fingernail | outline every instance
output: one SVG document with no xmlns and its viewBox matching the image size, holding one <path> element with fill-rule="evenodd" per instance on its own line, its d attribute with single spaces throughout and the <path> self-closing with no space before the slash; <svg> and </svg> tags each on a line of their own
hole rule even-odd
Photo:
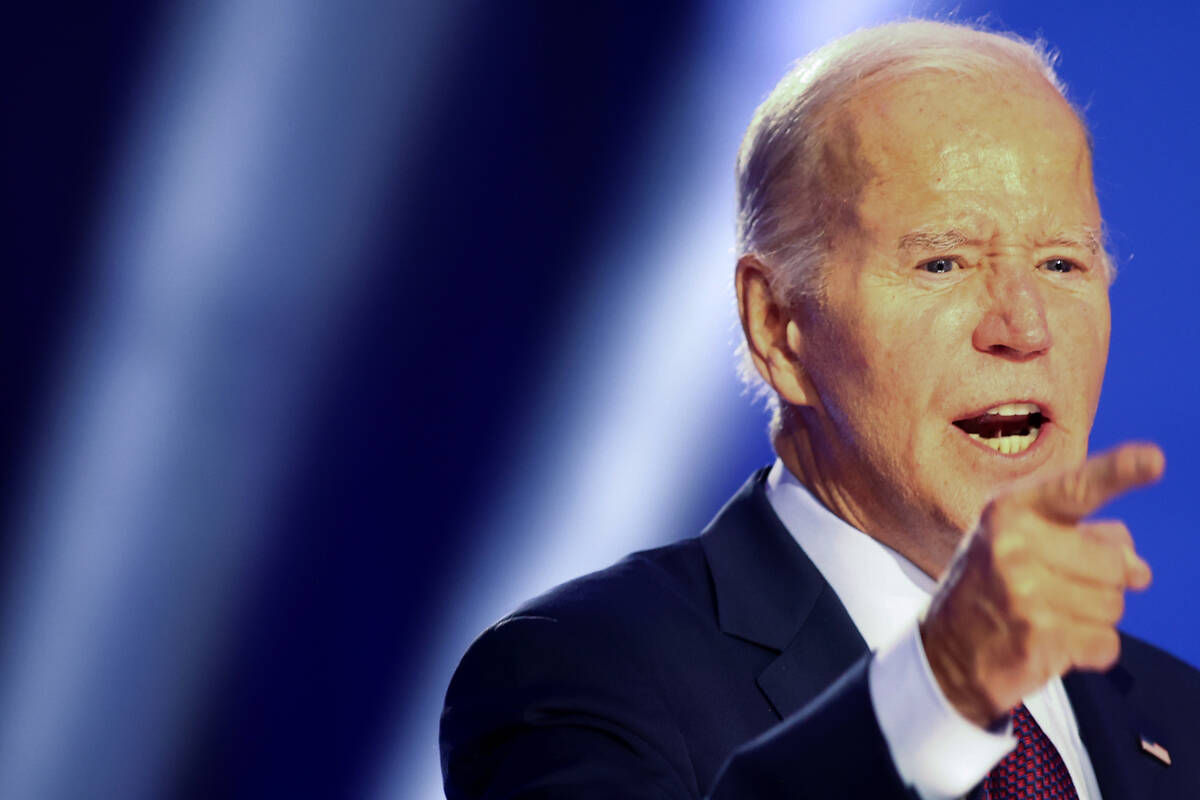
<svg viewBox="0 0 1200 800">
<path fill-rule="evenodd" d="M 1141 449 L 1138 460 L 1141 473 L 1152 477 L 1157 477 L 1161 475 L 1165 468 L 1165 456 L 1162 450 L 1156 445 L 1151 444 Z"/>
</svg>

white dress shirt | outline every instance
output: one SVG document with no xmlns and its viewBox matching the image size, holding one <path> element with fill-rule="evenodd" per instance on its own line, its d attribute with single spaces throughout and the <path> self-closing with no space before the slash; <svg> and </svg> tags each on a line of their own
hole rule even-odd
<svg viewBox="0 0 1200 800">
<path fill-rule="evenodd" d="M 1010 731 L 992 734 L 967 720 L 945 699 L 925 657 L 917 623 L 937 584 L 903 556 L 839 518 L 814 498 L 778 459 L 767 478 L 766 495 L 774 511 L 836 593 L 874 655 L 868 670 L 868 683 L 875 712 L 900 776 L 926 800 L 948 800 L 965 795 L 1017 744 Z M 1101 799 L 1092 765 L 1079 736 L 1076 720 L 1060 679 L 1056 679 L 1023 700 L 1032 716 L 1060 753 L 1081 800 Z"/>
</svg>

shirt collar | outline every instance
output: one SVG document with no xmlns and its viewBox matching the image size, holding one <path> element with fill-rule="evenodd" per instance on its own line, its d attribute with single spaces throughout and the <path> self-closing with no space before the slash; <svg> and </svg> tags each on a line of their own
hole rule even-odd
<svg viewBox="0 0 1200 800">
<path fill-rule="evenodd" d="M 906 630 L 928 603 L 937 583 L 899 553 L 841 519 L 820 503 L 778 458 L 768 474 L 765 490 L 767 500 L 783 524 L 836 593 L 870 648 L 877 649 Z"/>
</svg>

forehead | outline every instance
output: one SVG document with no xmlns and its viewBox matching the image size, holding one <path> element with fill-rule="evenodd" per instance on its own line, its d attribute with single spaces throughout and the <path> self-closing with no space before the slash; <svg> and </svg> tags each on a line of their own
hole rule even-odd
<svg viewBox="0 0 1200 800">
<path fill-rule="evenodd" d="M 937 74 L 919 75 L 861 92 L 843 107 L 844 118 L 854 129 L 858 159 L 868 178 L 859 209 L 863 224 L 895 222 L 919 226 L 935 224 L 966 230 L 1053 229 L 1099 225 L 1099 213 L 1092 182 L 1090 150 L 1085 130 L 1069 105 L 1042 77 L 1033 73 L 1016 73 L 997 78 Z"/>
</svg>

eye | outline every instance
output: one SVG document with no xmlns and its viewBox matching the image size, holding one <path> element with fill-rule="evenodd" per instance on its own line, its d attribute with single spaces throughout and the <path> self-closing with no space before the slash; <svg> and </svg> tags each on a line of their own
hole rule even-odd
<svg viewBox="0 0 1200 800">
<path fill-rule="evenodd" d="M 943 274 L 951 272 L 958 266 L 958 262 L 952 258 L 938 258 L 922 263 L 919 268 L 931 274 Z"/>
<path fill-rule="evenodd" d="M 1043 263 L 1042 268 L 1050 272 L 1067 273 L 1079 270 L 1079 266 L 1073 262 L 1065 259 L 1057 258 L 1053 258 Z"/>
</svg>

